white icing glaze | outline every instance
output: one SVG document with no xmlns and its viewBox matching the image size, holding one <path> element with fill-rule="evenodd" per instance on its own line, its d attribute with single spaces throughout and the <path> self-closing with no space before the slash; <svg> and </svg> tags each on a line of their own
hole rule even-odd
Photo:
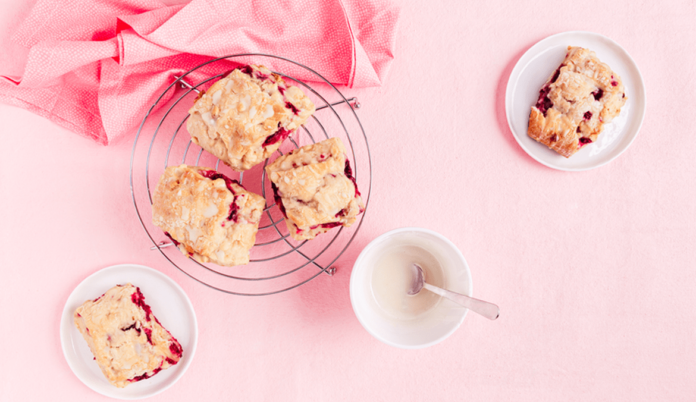
<svg viewBox="0 0 696 402">
<path fill-rule="evenodd" d="M 218 90 L 213 93 L 212 98 L 213 105 L 218 105 L 220 101 L 222 94 L 222 90 Z"/>
<path fill-rule="evenodd" d="M 219 211 L 218 207 L 213 203 L 210 203 L 206 209 L 204 210 L 203 215 L 205 218 L 209 218 L 215 216 Z"/>
<path fill-rule="evenodd" d="M 274 114 L 274 110 L 272 106 L 273 105 L 268 104 L 265 109 L 264 111 L 263 118 L 264 120 L 269 118 L 273 116 Z"/>
</svg>

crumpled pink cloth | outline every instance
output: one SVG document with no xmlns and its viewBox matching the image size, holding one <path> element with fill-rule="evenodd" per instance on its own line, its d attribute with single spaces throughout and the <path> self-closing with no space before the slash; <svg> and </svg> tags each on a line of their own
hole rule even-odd
<svg viewBox="0 0 696 402">
<path fill-rule="evenodd" d="M 39 0 L 11 39 L 30 49 L 23 77 L 0 77 L 0 101 L 28 109 L 86 137 L 105 145 L 132 131 L 139 125 L 150 106 L 177 75 L 213 58 L 234 54 L 260 52 L 285 57 L 312 68 L 333 83 L 355 87 L 379 86 L 384 79 L 394 56 L 395 32 L 399 14 L 398 8 L 386 0 L 237 0 L 195 0 L 185 5 L 167 6 L 156 0 Z M 259 63 L 271 68 L 282 63 L 283 72 L 303 80 L 317 81 L 302 68 L 263 57 Z M 222 62 L 212 64 L 188 77 L 192 83 L 232 68 L 237 64 Z"/>
</svg>

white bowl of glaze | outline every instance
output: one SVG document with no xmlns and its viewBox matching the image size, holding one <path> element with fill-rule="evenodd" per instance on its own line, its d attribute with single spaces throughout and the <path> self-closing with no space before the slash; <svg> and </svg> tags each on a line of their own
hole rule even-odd
<svg viewBox="0 0 696 402">
<path fill-rule="evenodd" d="M 441 342 L 453 333 L 463 322 L 468 310 L 447 299 L 442 299 L 431 309 L 415 318 L 407 319 L 398 319 L 391 316 L 380 307 L 373 293 L 372 284 L 373 273 L 377 262 L 387 249 L 396 246 L 416 246 L 424 249 L 437 258 L 443 271 L 445 288 L 472 297 L 472 282 L 469 267 L 463 255 L 455 245 L 442 235 L 427 229 L 412 227 L 407 227 L 390 231 L 380 236 L 367 245 L 354 264 L 350 282 L 350 296 L 353 309 L 360 323 L 372 336 L 391 346 L 407 349 L 416 349 L 428 347 Z"/>
</svg>

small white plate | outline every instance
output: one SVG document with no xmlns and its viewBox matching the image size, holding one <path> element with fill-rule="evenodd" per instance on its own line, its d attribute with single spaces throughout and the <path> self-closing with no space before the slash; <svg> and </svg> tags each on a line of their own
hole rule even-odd
<svg viewBox="0 0 696 402">
<path fill-rule="evenodd" d="M 542 40 L 533 46 L 520 58 L 510 75 L 506 91 L 506 113 L 509 126 L 517 142 L 532 158 L 551 168 L 568 171 L 581 171 L 599 167 L 610 162 L 627 149 L 636 137 L 642 124 L 646 106 L 645 90 L 641 74 L 633 59 L 620 45 L 608 38 L 598 34 L 589 32 L 572 31 L 554 35 Z M 541 88 L 549 77 L 558 68 L 565 56 L 568 46 L 579 46 L 595 51 L 599 59 L 606 64 L 621 77 L 628 99 L 621 112 L 611 123 L 605 125 L 596 142 L 585 146 L 570 158 L 566 158 L 526 135 L 531 107 L 536 103 Z"/>
<path fill-rule="evenodd" d="M 148 397 L 162 392 L 171 386 L 183 375 L 193 359 L 196 350 L 198 335 L 197 320 L 192 304 L 181 287 L 171 279 L 160 272 L 145 266 L 130 264 L 107 267 L 84 279 L 73 291 L 66 302 L 60 324 L 60 335 L 63 352 L 70 368 L 83 383 L 93 390 L 108 397 L 131 400 Z M 97 365 L 87 344 L 73 323 L 73 312 L 88 299 L 95 299 L 117 284 L 130 283 L 140 288 L 148 305 L 152 308 L 153 313 L 167 330 L 179 341 L 183 349 L 182 359 L 174 366 L 162 371 L 151 378 L 131 384 L 124 388 L 117 388 L 108 382 Z"/>
</svg>

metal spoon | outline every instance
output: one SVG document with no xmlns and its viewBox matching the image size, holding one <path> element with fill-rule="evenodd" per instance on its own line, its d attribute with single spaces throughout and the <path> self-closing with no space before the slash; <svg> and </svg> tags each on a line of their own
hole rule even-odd
<svg viewBox="0 0 696 402">
<path fill-rule="evenodd" d="M 424 288 L 430 291 L 455 302 L 491 320 L 496 320 L 499 316 L 499 307 L 494 304 L 440 288 L 432 285 L 425 282 L 425 273 L 420 265 L 414 263 L 412 266 L 413 279 L 411 287 L 408 291 L 408 295 L 416 295 Z"/>
</svg>

